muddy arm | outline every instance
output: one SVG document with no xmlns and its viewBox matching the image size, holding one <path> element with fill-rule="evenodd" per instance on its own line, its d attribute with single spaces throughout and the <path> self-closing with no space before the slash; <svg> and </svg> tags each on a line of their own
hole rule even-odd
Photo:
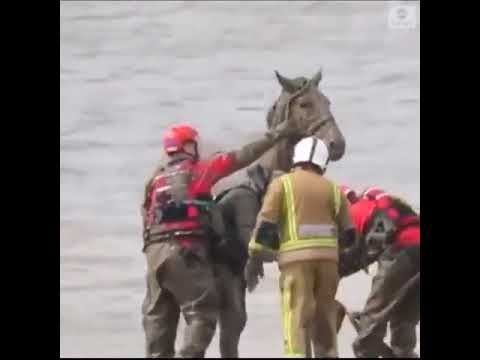
<svg viewBox="0 0 480 360">
<path fill-rule="evenodd" d="M 280 138 L 272 136 L 268 133 L 261 139 L 253 142 L 244 146 L 240 149 L 232 153 L 235 159 L 235 163 L 234 167 L 233 172 L 241 169 L 251 164 L 260 157 L 267 151 L 275 145 L 275 144 Z"/>
<path fill-rule="evenodd" d="M 374 331 L 388 320 L 392 314 L 402 303 L 406 297 L 410 295 L 414 291 L 418 291 L 420 284 L 420 272 L 408 280 L 397 292 L 388 306 L 375 316 L 374 326 L 365 331 L 370 333 Z M 346 314 L 357 333 L 361 333 L 360 319 L 363 313 L 359 312 L 351 313 L 347 311 Z M 380 344 L 379 355 L 385 358 L 390 358 L 395 357 L 392 349 L 383 341 Z M 365 332 L 362 336 L 366 336 Z"/>
<path fill-rule="evenodd" d="M 363 269 L 367 267 L 377 259 L 375 258 L 369 258 L 368 256 L 366 247 L 364 242 L 364 238 L 357 235 L 355 243 L 351 246 L 340 250 L 339 259 L 339 274 L 341 278 L 350 276 Z M 345 234 L 341 235 L 345 237 Z"/>
<path fill-rule="evenodd" d="M 249 165 L 259 158 L 261 156 L 268 150 L 274 146 L 279 140 L 295 136 L 301 135 L 300 130 L 292 123 L 287 120 L 281 123 L 273 129 L 264 134 L 263 138 L 246 145 L 239 150 L 232 152 L 236 159 L 234 172 Z"/>
</svg>

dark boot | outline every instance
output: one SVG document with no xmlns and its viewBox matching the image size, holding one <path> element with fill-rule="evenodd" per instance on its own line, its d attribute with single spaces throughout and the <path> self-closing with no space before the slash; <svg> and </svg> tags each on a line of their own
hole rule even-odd
<svg viewBox="0 0 480 360">
<path fill-rule="evenodd" d="M 409 255 L 404 251 L 398 251 L 391 249 L 385 252 L 379 259 L 379 264 L 378 271 L 372 282 L 372 289 L 360 318 L 360 326 L 358 336 L 354 342 L 353 347 L 354 352 L 357 357 L 376 357 L 381 356 L 385 347 L 383 341 L 386 334 L 386 330 L 387 322 L 392 319 L 384 319 L 380 322 L 376 320 L 377 314 L 379 314 L 392 303 L 395 297 L 397 292 L 406 282 L 417 274 L 417 268 L 411 264 Z"/>
</svg>

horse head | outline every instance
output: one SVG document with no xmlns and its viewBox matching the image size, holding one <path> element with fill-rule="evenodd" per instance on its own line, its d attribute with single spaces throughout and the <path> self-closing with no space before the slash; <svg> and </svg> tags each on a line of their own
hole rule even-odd
<svg viewBox="0 0 480 360">
<path fill-rule="evenodd" d="M 298 128 L 310 135 L 316 136 L 324 141 L 329 148 L 330 156 L 331 161 L 336 161 L 342 158 L 344 154 L 346 145 L 344 137 L 340 130 L 330 109 L 330 100 L 319 90 L 319 84 L 322 78 L 322 71 L 317 72 L 310 80 L 304 77 L 299 77 L 291 79 L 283 76 L 276 71 L 275 73 L 278 81 L 282 89 L 280 94 L 274 104 L 270 109 L 267 116 L 267 125 L 269 129 L 288 119 L 296 124 Z M 291 151 L 293 151 L 293 147 L 301 138 L 295 138 L 283 143 L 286 153 L 281 154 L 281 157 L 291 159 Z M 282 169 L 290 166 L 285 163 L 278 166 Z M 281 150 L 277 147 L 276 151 Z"/>
</svg>

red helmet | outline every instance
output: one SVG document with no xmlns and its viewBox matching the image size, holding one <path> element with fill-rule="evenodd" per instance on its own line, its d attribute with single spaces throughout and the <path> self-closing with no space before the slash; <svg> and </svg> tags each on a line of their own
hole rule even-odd
<svg viewBox="0 0 480 360">
<path fill-rule="evenodd" d="M 198 132 L 192 127 L 183 123 L 182 125 L 177 125 L 170 128 L 166 131 L 163 137 L 163 143 L 165 152 L 168 154 L 174 153 L 182 150 L 185 144 L 190 141 L 197 143 Z"/>
<path fill-rule="evenodd" d="M 356 203 L 359 199 L 359 198 L 355 191 L 351 188 L 345 185 L 341 185 L 340 188 L 341 191 L 349 201 L 352 204 Z"/>
<path fill-rule="evenodd" d="M 384 190 L 378 187 L 370 187 L 363 191 L 362 196 L 362 197 L 367 198 L 373 200 L 378 200 L 383 197 L 388 195 Z"/>
</svg>

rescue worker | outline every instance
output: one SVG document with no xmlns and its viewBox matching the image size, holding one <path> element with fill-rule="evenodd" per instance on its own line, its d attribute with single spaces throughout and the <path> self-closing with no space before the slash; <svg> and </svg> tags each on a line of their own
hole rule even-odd
<svg viewBox="0 0 480 360">
<path fill-rule="evenodd" d="M 347 269 L 343 275 L 347 276 L 362 267 L 367 266 L 374 261 L 378 261 L 378 270 L 372 281 L 372 288 L 363 311 L 358 314 L 359 333 L 352 346 L 356 357 L 377 357 L 381 355 L 381 349 L 385 347 L 383 340 L 386 334 L 387 321 L 390 327 L 391 349 L 394 357 L 419 357 L 414 351 L 417 343 L 416 326 L 419 322 L 420 310 L 420 291 L 419 286 L 414 287 L 398 304 L 385 321 L 379 315 L 386 312 L 388 306 L 393 309 L 392 305 L 400 289 L 420 272 L 420 218 L 412 207 L 399 198 L 391 195 L 376 187 L 367 189 L 361 196 L 357 196 L 351 188 L 343 187 L 344 193 L 352 203 L 350 211 L 359 236 L 363 238 L 366 251 L 358 254 L 358 258 L 363 258 L 356 269 Z"/>
<path fill-rule="evenodd" d="M 341 278 L 349 276 L 363 269 L 366 273 L 369 266 L 374 260 L 368 262 L 366 258 L 366 254 L 365 237 L 360 236 L 356 228 L 354 229 L 357 234 L 355 243 L 348 247 L 340 249 L 339 260 L 339 274 Z M 344 194 L 350 205 L 350 214 L 352 204 L 355 204 L 359 199 L 359 197 L 355 191 L 346 185 L 340 185 L 340 191 Z"/>
<path fill-rule="evenodd" d="M 220 297 L 220 314 L 219 318 L 220 336 L 220 353 L 222 358 L 239 358 L 238 346 L 241 334 L 244 329 L 247 319 L 245 299 L 246 295 L 246 281 L 244 277 L 244 270 L 248 257 L 248 244 L 252 231 L 255 227 L 256 217 L 260 209 L 263 196 L 273 172 L 258 163 L 247 170 L 248 180 L 219 194 L 215 199 L 224 220 L 228 233 L 222 240 L 218 255 L 213 258 L 217 265 L 218 289 Z M 254 279 L 249 278 L 249 286 L 250 290 L 259 283 L 257 276 L 263 276 L 263 267 L 261 263 L 255 271 Z"/>
<path fill-rule="evenodd" d="M 313 321 L 316 322 L 323 357 L 337 357 L 337 325 L 335 296 L 339 282 L 338 267 L 338 233 L 346 231 L 354 236 L 355 232 L 350 216 L 348 202 L 337 186 L 323 176 L 329 160 L 328 148 L 322 140 L 312 136 L 301 139 L 294 148 L 293 167 L 291 172 L 273 180 L 268 187 L 252 238 L 249 244 L 250 262 L 277 260 L 281 274 L 280 279 L 280 288 L 283 317 L 284 351 L 287 357 L 306 357 L 308 332 Z"/>
<path fill-rule="evenodd" d="M 184 335 L 184 342 L 179 352 L 179 357 L 204 357 L 205 352 L 213 337 L 218 315 L 218 299 L 211 261 L 211 251 L 216 230 L 220 233 L 224 231 L 221 216 L 215 209 L 211 197 L 211 189 L 216 182 L 253 162 L 284 136 L 296 135 L 296 129 L 287 119 L 276 128 L 266 133 L 262 139 L 251 143 L 236 151 L 220 153 L 207 160 L 200 160 L 198 145 L 198 132 L 189 125 L 174 126 L 167 130 L 163 139 L 164 150 L 168 157 L 168 162 L 158 168 L 146 186 L 143 206 L 144 244 L 143 250 L 147 260 L 147 294 L 142 308 L 143 322 L 146 338 L 146 357 L 173 357 L 177 326 L 180 312 L 183 314 L 186 324 Z"/>
</svg>

